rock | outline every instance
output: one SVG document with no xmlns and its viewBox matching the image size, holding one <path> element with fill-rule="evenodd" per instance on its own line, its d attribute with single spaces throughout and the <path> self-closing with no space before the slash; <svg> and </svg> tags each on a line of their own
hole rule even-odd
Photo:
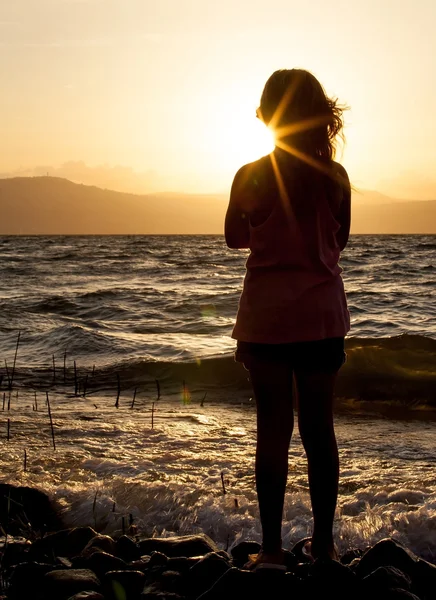
<svg viewBox="0 0 436 600">
<path fill-rule="evenodd" d="M 357 575 L 362 578 L 368 575 L 379 567 L 388 566 L 394 567 L 413 579 L 413 573 L 418 559 L 410 550 L 404 547 L 398 542 L 392 539 L 386 538 L 377 543 L 362 556 L 356 568 Z"/>
<path fill-rule="evenodd" d="M 95 591 L 99 592 L 101 588 L 100 582 L 96 575 L 91 571 L 86 569 L 72 569 L 68 570 L 63 570 L 49 571 L 44 577 L 43 584 L 44 600 L 66 600 L 75 594 L 86 591 Z"/>
<path fill-rule="evenodd" d="M 112 600 L 118 600 L 122 598 L 124 600 L 136 600 L 140 595 L 144 586 L 145 576 L 141 571 L 128 571 L 116 570 L 107 572 L 102 583 L 105 591 L 105 598 Z"/>
<path fill-rule="evenodd" d="M 360 559 L 363 553 L 363 551 L 359 549 L 350 549 L 352 550 L 348 550 L 340 559 L 340 562 L 345 565 L 349 565 L 356 559 Z"/>
<path fill-rule="evenodd" d="M 249 554 L 257 554 L 261 551 L 261 546 L 258 542 L 250 541 L 243 541 L 238 544 L 231 549 L 231 554 L 235 567 L 242 568 L 249 560 Z"/>
<path fill-rule="evenodd" d="M 334 560 L 317 560 L 310 566 L 309 575 L 305 583 L 306 594 L 310 597 L 332 597 L 336 600 L 345 600 L 358 597 L 360 588 L 360 583 L 357 577 L 349 567 Z"/>
<path fill-rule="evenodd" d="M 166 565 L 168 561 L 168 557 L 164 554 L 162 552 L 154 551 L 151 555 L 148 563 L 148 567 L 151 568 Z"/>
<path fill-rule="evenodd" d="M 297 563 L 311 563 L 312 559 L 304 554 L 303 553 L 303 549 L 306 543 L 312 540 L 309 536 L 308 538 L 304 538 L 300 540 L 295 544 L 291 550 L 291 552 L 295 555 Z"/>
<path fill-rule="evenodd" d="M 264 570 L 256 572 L 252 572 L 245 570 L 241 570 L 233 567 L 226 571 L 218 581 L 208 590 L 199 596 L 197 600 L 243 600 L 247 599 L 254 600 L 277 600 L 289 598 L 297 599 L 306 597 L 301 594 L 301 583 L 299 579 L 292 574 L 281 571 L 273 570 Z"/>
<path fill-rule="evenodd" d="M 376 595 L 381 592 L 384 592 L 391 589 L 403 589 L 410 592 L 411 586 L 411 579 L 401 571 L 391 566 L 386 566 L 384 567 L 380 567 L 362 579 L 362 583 L 367 594 L 370 595 Z"/>
<path fill-rule="evenodd" d="M 7 543 L 0 549 L 1 555 L 1 567 L 4 569 L 28 560 L 28 553 L 31 547 L 31 543 L 27 540 L 20 537 L 8 539 Z"/>
<path fill-rule="evenodd" d="M 213 586 L 213 585 L 231 566 L 227 560 L 222 557 L 217 553 L 208 553 L 192 566 L 188 573 L 186 585 L 190 596 L 196 597 L 198 596 Z"/>
<path fill-rule="evenodd" d="M 110 536 L 97 534 L 92 538 L 89 541 L 81 552 L 81 556 L 89 556 L 96 550 L 105 552 L 109 554 L 114 555 L 116 550 L 116 544 L 114 540 Z"/>
<path fill-rule="evenodd" d="M 80 592 L 69 598 L 68 600 L 105 600 L 104 596 L 101 594 L 97 592 L 93 591 L 83 591 L 85 592 Z"/>
<path fill-rule="evenodd" d="M 132 539 L 125 535 L 123 535 L 116 540 L 116 546 L 115 555 L 119 557 L 128 562 L 140 559 L 141 553 L 138 546 Z"/>
<path fill-rule="evenodd" d="M 34 558 L 45 556 L 50 558 L 54 555 L 71 558 L 81 553 L 89 541 L 98 534 L 90 527 L 77 527 L 77 528 L 61 530 L 55 533 L 50 534 L 41 539 L 36 540 L 33 544 L 29 554 Z"/>
<path fill-rule="evenodd" d="M 143 590 L 143 596 L 147 594 L 175 594 L 180 595 L 181 590 L 183 583 L 181 574 L 175 571 L 167 571 L 159 573 L 155 573 L 152 580 L 149 579 L 146 583 Z"/>
<path fill-rule="evenodd" d="M 372 598 L 374 600 L 422 600 L 411 592 L 401 589 L 390 589 L 392 590 L 385 591 L 384 594 L 378 594 Z"/>
<path fill-rule="evenodd" d="M 6 528 L 9 535 L 27 535 L 29 531 L 43 533 L 61 528 L 62 524 L 55 507 L 47 495 L 36 489 L 25 487 L 19 487 L 2 483 L 0 486 L 0 522 L 5 530 Z"/>
<path fill-rule="evenodd" d="M 53 571 L 53 565 L 44 563 L 30 562 L 17 564 L 12 573 L 10 580 L 9 598 L 20 600 L 29 596 L 33 596 L 35 589 L 41 589 L 43 579 L 46 573 Z"/>
<path fill-rule="evenodd" d="M 418 559 L 415 565 L 412 578 L 412 584 L 411 591 L 423 600 L 434 600 L 436 587 L 436 566 L 422 559 Z"/>
<path fill-rule="evenodd" d="M 140 559 L 133 561 L 129 564 L 129 567 L 133 570 L 138 570 L 142 572 L 144 572 L 148 567 L 150 560 L 150 556 L 145 556 L 144 555 Z"/>
<path fill-rule="evenodd" d="M 101 578 L 109 571 L 122 570 L 127 570 L 127 563 L 120 558 L 114 556 L 108 553 L 100 551 L 96 549 L 90 556 L 83 557 L 81 556 L 77 557 L 73 562 L 73 568 L 88 569 L 95 572 L 98 577 Z"/>
<path fill-rule="evenodd" d="M 173 557 L 168 559 L 167 564 L 167 568 L 173 571 L 177 571 L 181 573 L 186 573 L 196 564 L 201 560 L 201 557 Z"/>
<path fill-rule="evenodd" d="M 197 535 L 193 535 L 165 538 L 152 538 L 141 540 L 138 544 L 141 555 L 146 554 L 150 554 L 154 551 L 162 552 L 168 557 L 178 557 L 182 556 L 187 557 L 198 556 L 202 556 L 210 552 L 218 552 L 217 546 L 209 537 L 204 534 Z"/>
</svg>

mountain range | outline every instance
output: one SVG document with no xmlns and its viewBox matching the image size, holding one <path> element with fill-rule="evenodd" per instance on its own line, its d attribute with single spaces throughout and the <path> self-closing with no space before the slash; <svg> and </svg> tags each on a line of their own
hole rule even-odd
<svg viewBox="0 0 436 600">
<path fill-rule="evenodd" d="M 24 235 L 41 234 L 49 235 L 68 234 L 223 234 L 223 223 L 228 199 L 226 195 L 159 193 L 141 195 L 119 192 L 75 183 L 63 178 L 45 176 L 0 179 L 0 235 L 20 234 Z M 353 193 L 352 210 L 352 233 L 402 233 L 406 234 L 419 233 L 436 234 L 436 200 L 422 201 L 397 200 L 372 191 Z"/>
</svg>

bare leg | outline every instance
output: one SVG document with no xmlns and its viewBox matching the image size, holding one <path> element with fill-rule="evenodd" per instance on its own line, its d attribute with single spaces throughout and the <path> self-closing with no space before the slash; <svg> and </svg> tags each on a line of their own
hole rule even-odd
<svg viewBox="0 0 436 600">
<path fill-rule="evenodd" d="M 266 562 L 279 562 L 282 554 L 281 525 L 288 469 L 288 452 L 293 430 L 292 381 L 292 370 L 289 366 L 272 363 L 260 362 L 249 371 L 257 406 L 257 440 L 255 473 L 261 523 L 263 536 L 262 553 L 260 559 Z"/>
<path fill-rule="evenodd" d="M 339 460 L 333 420 L 333 393 L 336 374 L 320 373 L 299 373 L 295 374 L 296 383 L 298 394 L 298 421 L 301 438 L 307 455 L 309 484 L 314 524 L 311 548 L 311 553 L 314 558 L 324 557 L 337 558 L 332 531 L 338 491 L 339 469 Z"/>
</svg>

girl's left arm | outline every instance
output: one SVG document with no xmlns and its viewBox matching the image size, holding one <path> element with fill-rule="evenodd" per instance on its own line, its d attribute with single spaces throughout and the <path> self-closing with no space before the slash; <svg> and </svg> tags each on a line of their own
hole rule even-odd
<svg viewBox="0 0 436 600">
<path fill-rule="evenodd" d="M 238 171 L 234 179 L 231 190 L 229 203 L 225 219 L 225 238 L 228 247 L 234 249 L 248 248 L 250 239 L 249 222 L 249 217 L 250 201 L 248 191 L 248 169 L 246 165 Z"/>
</svg>

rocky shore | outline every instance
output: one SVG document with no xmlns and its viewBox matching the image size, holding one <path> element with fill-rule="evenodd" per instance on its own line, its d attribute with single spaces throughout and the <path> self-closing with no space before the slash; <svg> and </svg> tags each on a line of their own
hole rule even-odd
<svg viewBox="0 0 436 600">
<path fill-rule="evenodd" d="M 287 570 L 264 569 L 253 572 L 243 569 L 249 555 L 259 550 L 259 543 L 245 541 L 233 547 L 228 554 L 220 548 L 205 534 L 167 538 L 144 538 L 134 532 L 114 538 L 100 534 L 89 526 L 24 537 L 24 520 L 18 521 L 17 510 L 23 515 L 22 506 L 14 512 L 10 502 L 0 501 L 0 517 L 4 531 L 7 519 L 15 537 L 6 534 L 0 547 L 2 600 L 202 600 L 280 599 L 309 600 L 332 598 L 338 600 L 436 600 L 436 566 L 418 557 L 393 539 L 383 539 L 371 548 L 350 550 L 340 558 L 340 562 L 312 562 L 302 553 L 303 539 L 286 553 Z M 38 495 L 32 495 L 34 509 Z M 18 538 L 20 522 L 22 530 Z"/>
</svg>

